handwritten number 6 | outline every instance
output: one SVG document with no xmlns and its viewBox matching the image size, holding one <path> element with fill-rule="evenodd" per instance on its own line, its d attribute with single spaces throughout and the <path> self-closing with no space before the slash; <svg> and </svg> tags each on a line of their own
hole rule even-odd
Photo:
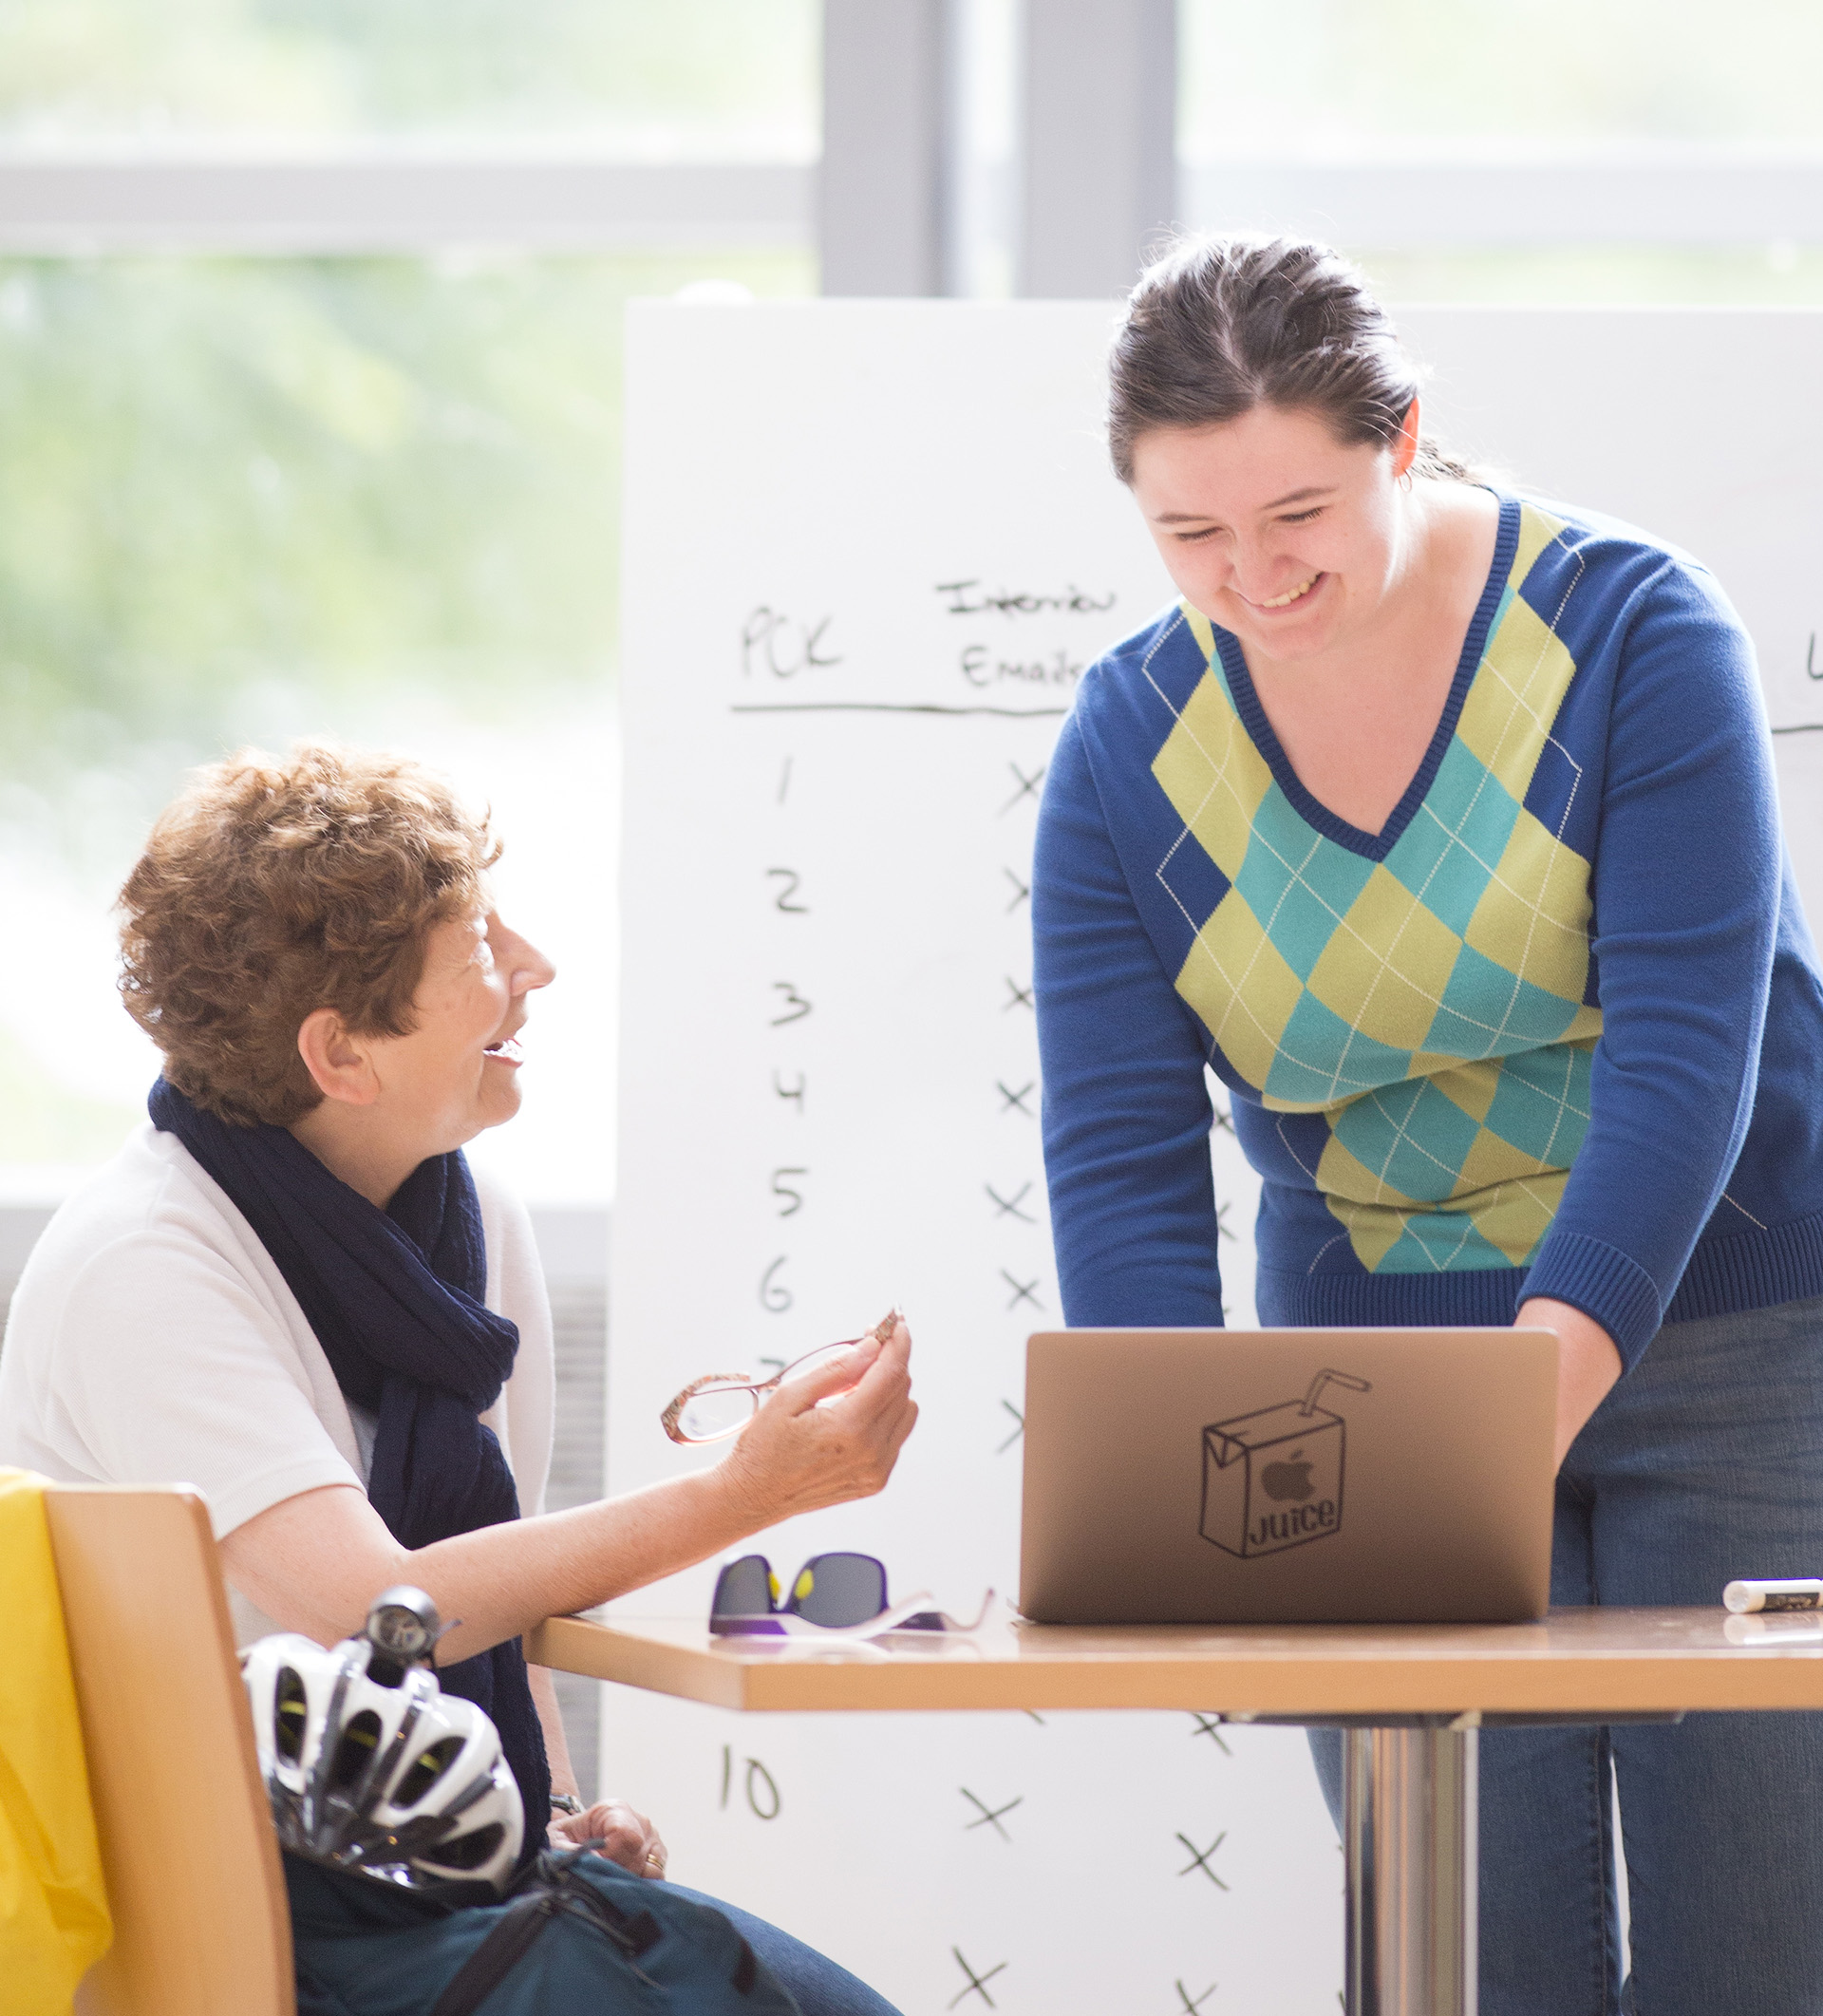
<svg viewBox="0 0 1823 2016">
<path fill-rule="evenodd" d="M 787 1255 L 780 1255 L 769 1264 L 762 1274 L 758 1296 L 763 1309 L 773 1313 L 784 1313 L 792 1308 L 794 1299 L 790 1290 L 775 1278 L 787 1263 Z"/>
</svg>

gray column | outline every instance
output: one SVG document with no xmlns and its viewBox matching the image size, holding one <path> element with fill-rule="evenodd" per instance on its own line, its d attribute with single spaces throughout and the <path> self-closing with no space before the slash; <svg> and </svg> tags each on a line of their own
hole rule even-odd
<svg viewBox="0 0 1823 2016">
<path fill-rule="evenodd" d="M 819 182 L 818 232 L 822 292 L 833 295 L 928 295 L 943 292 L 943 235 L 949 107 L 946 0 L 825 0 L 823 34 L 823 153 Z"/>
<path fill-rule="evenodd" d="M 1022 216 L 1016 286 L 1021 295 L 1044 297 L 1091 297 L 1124 293 L 1137 275 L 1146 240 L 1175 219 L 1176 0 L 1025 0 L 1023 37 Z"/>
<path fill-rule="evenodd" d="M 1348 1728 L 1344 1735 L 1344 1841 L 1346 1870 L 1346 1947 L 1344 2008 L 1347 2016 L 1475 2016 L 1477 2007 L 1478 1731 L 1449 1726 Z"/>
</svg>

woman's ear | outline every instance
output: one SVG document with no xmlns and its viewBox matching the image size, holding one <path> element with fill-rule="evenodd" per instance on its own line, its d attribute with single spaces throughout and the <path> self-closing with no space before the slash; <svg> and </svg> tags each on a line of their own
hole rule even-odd
<svg viewBox="0 0 1823 2016">
<path fill-rule="evenodd" d="M 1421 415 L 1419 399 L 1414 396 L 1404 415 L 1400 432 L 1393 444 L 1394 460 L 1394 476 L 1396 480 L 1407 475 L 1416 461 L 1420 442 Z"/>
<path fill-rule="evenodd" d="M 379 1097 L 380 1083 L 367 1046 L 349 1032 L 336 1009 L 322 1007 L 306 1018 L 298 1030 L 297 1050 L 320 1093 L 328 1100 L 357 1106 L 370 1105 Z"/>
</svg>

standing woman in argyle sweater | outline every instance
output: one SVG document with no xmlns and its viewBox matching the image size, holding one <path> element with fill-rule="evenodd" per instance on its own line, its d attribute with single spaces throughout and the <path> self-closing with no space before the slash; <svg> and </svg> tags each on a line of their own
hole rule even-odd
<svg viewBox="0 0 1823 2016">
<path fill-rule="evenodd" d="M 1717 582 L 1695 561 L 1612 519 L 1483 486 L 1420 437 L 1418 374 L 1355 270 L 1323 246 L 1241 237 L 1187 241 L 1141 277 L 1113 349 L 1110 445 L 1183 599 L 1089 669 L 1052 763 L 1039 836 L 1034 908 L 1047 1171 L 1063 1305 L 1072 1325 L 1215 1326 L 1222 1322 L 1206 1068 L 1226 1087 L 1238 1138 L 1264 1184 L 1257 1232 L 1259 1316 L 1269 1325 L 1527 1325 L 1555 1331 L 1561 1355 L 1553 1602 L 1714 1605 L 1730 1576 L 1815 1574 L 1823 1559 L 1823 982 L 1782 844 L 1752 646 Z M 1608 1787 L 1618 1780 L 1630 1887 L 1633 2007 L 1644 2016 L 1785 2016 L 1823 2007 L 1823 1716 L 1772 1715 L 1486 1734 L 1481 1750 L 1481 2006 L 1487 2016 L 1604 2016 L 1623 2007 Z M 1338 1745 L 1312 1740 L 1334 1807 Z"/>
</svg>

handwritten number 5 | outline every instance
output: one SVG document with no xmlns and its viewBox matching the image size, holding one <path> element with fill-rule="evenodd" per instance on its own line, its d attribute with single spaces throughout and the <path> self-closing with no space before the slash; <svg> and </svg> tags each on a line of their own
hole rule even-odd
<svg viewBox="0 0 1823 2016">
<path fill-rule="evenodd" d="M 808 906 L 795 900 L 801 879 L 797 872 L 786 868 L 772 868 L 765 871 L 766 878 L 782 880 L 784 886 L 776 893 L 775 909 L 789 914 L 809 914 Z"/>
<path fill-rule="evenodd" d="M 790 1200 L 782 1205 L 778 1214 L 781 1218 L 796 1215 L 803 1206 L 804 1200 L 802 1194 L 791 1183 L 781 1180 L 787 1178 L 805 1178 L 808 1174 L 808 1169 L 798 1167 L 781 1167 L 772 1171 L 771 1191 L 774 1196 Z"/>
<path fill-rule="evenodd" d="M 772 983 L 773 989 L 785 997 L 783 1006 L 787 1011 L 772 1019 L 770 1026 L 776 1027 L 783 1027 L 808 1016 L 812 1011 L 812 1004 L 798 994 L 792 983 Z"/>
</svg>

